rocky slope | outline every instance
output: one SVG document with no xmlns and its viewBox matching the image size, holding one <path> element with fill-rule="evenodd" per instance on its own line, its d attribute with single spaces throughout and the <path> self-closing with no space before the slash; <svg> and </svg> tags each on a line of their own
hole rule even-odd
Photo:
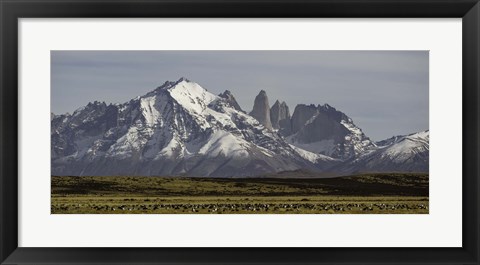
<svg viewBox="0 0 480 265">
<path fill-rule="evenodd" d="M 230 106 L 239 111 L 243 111 L 233 95 L 229 90 L 225 90 L 223 93 L 219 94 L 219 97 L 223 98 Z"/>
</svg>

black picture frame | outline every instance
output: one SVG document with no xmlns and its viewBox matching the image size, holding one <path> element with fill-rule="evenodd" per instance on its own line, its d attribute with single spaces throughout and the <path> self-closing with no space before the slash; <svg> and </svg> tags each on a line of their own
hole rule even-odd
<svg viewBox="0 0 480 265">
<path fill-rule="evenodd" d="M 0 78 L 1 82 L 0 97 L 1 102 L 0 119 L 0 211 L 1 215 L 0 232 L 0 264 L 283 264 L 465 264 L 479 264 L 479 140 L 479 70 L 480 6 L 477 0 L 277 0 L 141 0 L 119 0 L 115 1 L 101 0 L 0 0 L 1 32 L 0 52 L 1 64 Z M 302 17 L 355 17 L 384 18 L 388 17 L 433 18 L 453 17 L 462 18 L 463 48 L 463 103 L 462 108 L 463 118 L 463 215 L 462 227 L 463 247 L 459 248 L 26 248 L 18 247 L 18 146 L 18 24 L 18 18 L 42 18 L 46 17 L 118 18 L 159 17 L 214 17 L 218 18 L 239 17 L 253 18 L 262 17 L 270 18 L 277 17 L 297 18 Z"/>
</svg>

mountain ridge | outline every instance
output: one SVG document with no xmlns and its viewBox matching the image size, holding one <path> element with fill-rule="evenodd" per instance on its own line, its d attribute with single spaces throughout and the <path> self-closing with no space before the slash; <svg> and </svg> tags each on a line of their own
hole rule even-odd
<svg viewBox="0 0 480 265">
<path fill-rule="evenodd" d="M 233 176 L 239 177 L 302 169 L 318 172 L 337 171 L 341 173 L 358 170 L 360 164 L 383 170 L 390 170 L 399 155 L 392 156 L 392 161 L 384 162 L 391 168 L 376 164 L 359 162 L 360 157 L 366 161 L 367 153 L 386 149 L 376 143 L 387 144 L 387 140 L 374 143 L 343 113 L 328 105 L 306 105 L 299 107 L 306 110 L 305 114 L 295 113 L 290 117 L 286 103 L 278 101 L 270 108 L 265 90 L 259 93 L 256 114 L 260 115 L 262 122 L 242 110 L 229 90 L 217 96 L 209 92 L 198 84 L 185 78 L 175 81 L 167 81 L 152 91 L 121 104 L 108 104 L 96 101 L 78 109 L 71 114 L 51 115 L 51 127 L 52 175 L 176 175 L 224 177 Z M 411 170 L 420 168 L 428 170 L 428 160 L 412 161 L 404 158 L 405 168 Z M 332 152 L 325 152 L 325 148 L 319 151 L 317 142 L 331 139 L 335 141 L 329 146 Z M 400 148 L 400 153 L 428 159 L 428 149 L 420 155 L 409 151 Z M 387 146 L 399 145 L 399 141 L 391 140 Z M 274 127 L 270 122 L 272 112 L 275 117 Z M 293 131 L 294 116 L 298 119 Z"/>
</svg>

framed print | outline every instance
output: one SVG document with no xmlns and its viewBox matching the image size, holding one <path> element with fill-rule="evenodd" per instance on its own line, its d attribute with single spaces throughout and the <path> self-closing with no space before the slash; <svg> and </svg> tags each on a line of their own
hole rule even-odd
<svg viewBox="0 0 480 265">
<path fill-rule="evenodd" d="M 343 214 L 365 213 L 374 214 L 429 214 L 428 190 L 429 148 L 428 109 L 428 51 L 226 51 L 219 51 L 51 51 L 51 175 L 51 214 L 209 214 L 320 214 L 324 213 Z M 135 82 L 133 77 L 147 72 L 153 64 L 156 69 L 138 80 L 158 79 L 160 74 L 170 71 L 172 75 L 182 72 L 192 76 L 216 76 L 217 83 L 209 89 L 186 77 L 164 83 L 153 90 L 122 103 L 107 103 L 95 100 L 69 112 L 68 108 L 77 104 L 80 95 L 88 95 L 87 87 L 94 89 L 90 93 L 97 97 L 104 93 L 106 98 L 122 93 L 117 80 L 123 76 L 127 78 L 120 83 Z M 372 133 L 397 135 L 384 140 L 374 141 L 345 113 L 328 104 L 311 104 L 311 98 L 328 97 L 357 111 L 371 112 L 361 123 L 368 125 Z M 115 95 L 101 88 L 111 86 L 93 80 L 106 75 L 115 76 Z M 369 95 L 356 107 L 345 94 Z M 378 82 L 386 74 L 413 84 L 407 85 L 389 81 Z M 387 73 L 384 69 L 392 61 L 402 61 Z M 370 97 L 382 88 L 391 90 L 383 96 Z M 121 74 L 107 62 L 121 65 L 125 75 Z M 296 97 L 292 115 L 285 100 L 290 102 Z M 314 69 L 336 68 L 336 77 L 330 72 Z M 311 90 L 311 84 L 320 83 L 322 89 Z M 232 87 L 228 90 L 215 92 L 215 87 Z M 209 69 L 200 74 L 198 64 Z M 288 78 L 281 80 L 282 71 L 288 72 Z M 363 78 L 365 71 L 377 77 Z M 139 90 L 125 86 L 126 93 Z M 267 88 L 257 91 L 258 82 Z M 91 73 L 90 68 L 96 68 L 99 74 Z M 390 119 L 394 114 L 405 119 Z M 399 131 L 408 131 L 407 135 L 400 135 Z M 220 81 L 220 76 L 226 76 L 224 83 Z M 393 99 L 392 94 L 404 95 Z M 389 131 L 383 132 L 384 128 L 395 128 Z M 77 93 L 75 84 L 81 84 Z M 370 111 L 364 102 L 373 107 Z M 366 119 L 375 120 L 370 125 Z"/>
<path fill-rule="evenodd" d="M 373 1 L 246 2 L 226 1 L 53 1 L 1 1 L 2 36 L 1 141 L 1 264 L 99 264 L 272 263 L 317 264 L 364 263 L 437 264 L 478 264 L 478 49 L 479 6 L 477 1 Z"/>
</svg>

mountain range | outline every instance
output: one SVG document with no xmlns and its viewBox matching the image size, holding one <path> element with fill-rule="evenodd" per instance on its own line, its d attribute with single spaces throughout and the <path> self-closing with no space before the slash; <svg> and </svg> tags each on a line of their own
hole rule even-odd
<svg viewBox="0 0 480 265">
<path fill-rule="evenodd" d="M 363 172 L 428 172 L 429 156 L 429 130 L 374 142 L 344 113 L 327 104 L 321 105 L 297 105 L 291 115 L 287 104 L 278 100 L 270 107 L 267 93 L 263 90 L 255 97 L 253 110 L 249 113 L 242 109 L 231 92 L 227 90 L 217 96 L 184 77 L 174 82 L 168 81 L 154 90 L 122 104 L 108 104 L 96 101 L 78 109 L 73 114 L 51 115 L 51 165 L 52 175 L 93 176 L 123 175 L 138 176 L 178 176 L 247 177 L 280 172 L 301 170 L 316 172 L 319 177 L 345 175 Z"/>
</svg>

